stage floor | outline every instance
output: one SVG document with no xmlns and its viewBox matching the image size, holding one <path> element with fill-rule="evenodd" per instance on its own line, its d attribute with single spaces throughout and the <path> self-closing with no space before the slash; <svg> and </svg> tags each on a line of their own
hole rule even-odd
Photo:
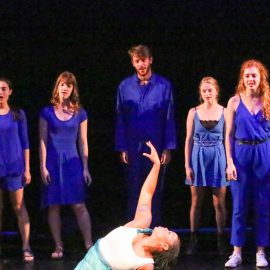
<svg viewBox="0 0 270 270">
<path fill-rule="evenodd" d="M 21 258 L 20 241 L 18 235 L 4 235 L 2 242 L 2 249 L 3 253 L 0 259 L 0 270 L 73 270 L 84 254 L 81 237 L 79 233 L 75 233 L 64 236 L 66 249 L 64 258 L 60 260 L 53 260 L 50 258 L 50 254 L 53 248 L 53 244 L 50 237 L 42 235 L 32 240 L 32 248 L 35 254 L 35 261 L 32 263 L 24 263 Z M 189 238 L 189 234 L 180 230 L 178 231 L 182 241 L 182 245 L 180 255 L 175 266 L 172 267 L 171 270 L 214 270 L 225 269 L 224 264 L 231 252 L 231 248 L 228 244 L 227 253 L 223 255 L 218 255 L 216 248 L 216 237 L 214 232 L 202 232 L 200 235 L 200 251 L 198 255 L 190 256 L 185 255 L 185 249 L 188 243 Z M 248 232 L 248 241 L 243 253 L 243 264 L 234 269 L 241 270 L 247 270 L 256 269 L 255 262 L 255 248 L 252 239 L 252 233 Z M 269 267 L 262 269 L 270 269 Z"/>
</svg>

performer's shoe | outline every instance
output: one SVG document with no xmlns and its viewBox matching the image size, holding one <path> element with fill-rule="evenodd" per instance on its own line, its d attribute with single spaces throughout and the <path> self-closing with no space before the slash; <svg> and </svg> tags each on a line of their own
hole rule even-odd
<svg viewBox="0 0 270 270">
<path fill-rule="evenodd" d="M 225 267 L 233 268 L 236 267 L 242 263 L 242 259 L 241 255 L 237 253 L 233 253 L 229 258 L 229 260 L 225 263 Z"/>
<path fill-rule="evenodd" d="M 262 251 L 260 251 L 256 253 L 256 266 L 259 267 L 264 267 L 268 266 L 268 262 L 267 262 L 265 253 Z"/>
<path fill-rule="evenodd" d="M 24 249 L 23 252 L 23 261 L 27 263 L 29 262 L 33 262 L 34 260 L 34 255 L 31 249 Z"/>
<path fill-rule="evenodd" d="M 219 255 L 223 255 L 226 254 L 227 246 L 226 235 L 223 233 L 221 233 L 217 235 L 217 245 L 218 253 Z"/>
<path fill-rule="evenodd" d="M 190 239 L 188 246 L 186 250 L 186 255 L 196 255 L 198 253 L 199 247 L 198 240 L 198 236 L 196 232 L 191 232 Z"/>
</svg>

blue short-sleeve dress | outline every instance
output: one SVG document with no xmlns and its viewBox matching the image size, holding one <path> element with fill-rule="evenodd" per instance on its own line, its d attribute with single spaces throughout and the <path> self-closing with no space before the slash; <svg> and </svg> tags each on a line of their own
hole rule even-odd
<svg viewBox="0 0 270 270">
<path fill-rule="evenodd" d="M 226 176 L 225 172 L 226 168 L 226 162 L 225 151 L 223 142 L 224 136 L 224 115 L 223 112 L 217 124 L 211 129 L 206 129 L 202 124 L 196 110 L 194 117 L 194 125 L 193 144 L 191 158 L 191 167 L 193 170 L 194 175 L 192 185 L 196 186 L 215 187 L 220 188 L 218 187 L 226 186 L 229 184 L 226 180 Z M 191 185 L 190 181 L 186 180 L 186 185 Z"/>
<path fill-rule="evenodd" d="M 23 179 L 24 165 L 24 151 L 29 148 L 29 143 L 27 129 L 27 120 L 24 111 L 21 109 L 14 110 L 10 110 L 7 114 L 0 115 L 0 189 L 8 191 L 15 191 L 25 186 L 25 183 Z"/>
<path fill-rule="evenodd" d="M 60 120 L 56 115 L 53 106 L 47 106 L 40 112 L 40 117 L 47 121 L 48 129 L 47 148 L 46 163 L 46 167 L 50 175 L 51 181 L 48 186 L 43 185 L 42 202 L 43 207 L 56 204 L 65 205 L 80 203 L 85 202 L 85 183 L 83 177 L 83 165 L 78 151 L 77 142 L 80 124 L 87 119 L 87 114 L 82 108 L 68 120 L 64 121 Z"/>
</svg>

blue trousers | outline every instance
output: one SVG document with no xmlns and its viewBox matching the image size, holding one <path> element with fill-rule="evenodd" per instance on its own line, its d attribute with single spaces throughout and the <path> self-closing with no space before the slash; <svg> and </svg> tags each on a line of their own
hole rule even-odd
<svg viewBox="0 0 270 270">
<path fill-rule="evenodd" d="M 231 245 L 242 247 L 245 244 L 246 236 L 247 218 L 251 211 L 248 210 L 253 210 L 253 215 L 255 235 L 255 241 L 257 246 L 269 246 L 269 228 L 270 224 L 269 219 L 269 202 L 270 204 L 269 195 L 270 186 L 269 169 L 269 158 L 263 150 L 264 146 L 262 145 L 257 146 L 244 145 L 242 146 L 236 146 L 235 151 L 236 155 L 235 162 L 237 173 L 237 181 L 231 181 L 231 188 L 233 203 L 232 224 Z"/>
</svg>

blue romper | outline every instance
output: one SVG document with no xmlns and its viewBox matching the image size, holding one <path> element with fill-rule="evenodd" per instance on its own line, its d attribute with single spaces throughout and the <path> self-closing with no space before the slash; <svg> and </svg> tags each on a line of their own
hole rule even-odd
<svg viewBox="0 0 270 270">
<path fill-rule="evenodd" d="M 194 125 L 193 144 L 191 158 L 191 167 L 194 173 L 193 184 L 191 184 L 195 186 L 216 187 L 218 188 L 223 186 L 227 186 L 225 171 L 226 167 L 226 162 L 225 151 L 223 142 L 224 134 L 224 115 L 223 112 L 216 126 L 209 130 L 207 129 L 201 124 L 197 111 L 195 111 L 194 120 Z M 185 184 L 190 185 L 190 183 L 187 179 Z"/>
<path fill-rule="evenodd" d="M 270 129 L 270 122 L 263 118 L 263 114 L 261 110 L 256 114 L 252 116 L 240 98 L 240 102 L 236 111 L 235 120 L 235 143 L 233 151 L 233 159 L 237 172 L 237 181 L 231 181 L 231 189 L 233 201 L 232 228 L 231 245 L 243 247 L 245 240 L 245 232 L 247 224 L 247 220 L 248 210 L 250 206 L 254 209 L 254 214 L 255 240 L 257 246 L 269 246 L 269 189 L 270 183 L 269 179 L 270 165 L 269 159 L 270 147 L 269 133 Z"/>
<path fill-rule="evenodd" d="M 47 121 L 48 129 L 47 152 L 46 162 L 46 166 L 51 178 L 51 182 L 47 186 L 43 185 L 43 206 L 45 207 L 57 204 L 63 205 L 81 203 L 85 201 L 85 183 L 83 177 L 83 165 L 77 149 L 77 142 L 80 124 L 87 119 L 87 116 L 85 110 L 81 109 L 68 120 L 67 121 L 63 121 L 57 118 L 53 106 L 47 106 L 41 112 L 40 117 Z"/>
</svg>

